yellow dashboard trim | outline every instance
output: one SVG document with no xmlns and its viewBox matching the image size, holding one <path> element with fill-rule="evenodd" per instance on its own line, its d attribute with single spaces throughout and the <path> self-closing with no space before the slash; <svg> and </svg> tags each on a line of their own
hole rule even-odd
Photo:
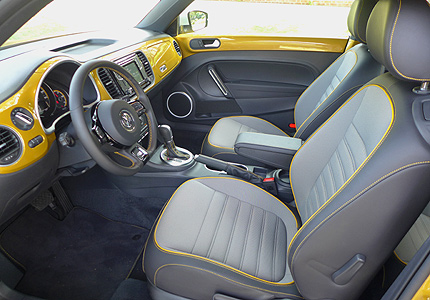
<svg viewBox="0 0 430 300">
<path fill-rule="evenodd" d="M 38 87 L 46 71 L 54 64 L 63 60 L 68 60 L 68 58 L 62 57 L 56 57 L 45 62 L 36 70 L 23 87 L 7 100 L 0 104 L 0 124 L 13 130 L 19 137 L 23 144 L 21 157 L 13 164 L 6 166 L 0 166 L 0 174 L 7 174 L 19 171 L 27 167 L 43 157 L 48 151 L 56 138 L 54 133 L 50 134 L 46 134 L 37 115 L 37 107 L 35 107 L 35 101 L 38 91 Z M 10 116 L 13 109 L 18 107 L 22 107 L 27 109 L 32 114 L 34 121 L 33 127 L 29 130 L 24 131 L 19 129 L 13 124 Z M 43 137 L 42 143 L 32 149 L 28 145 L 29 141 L 39 135 Z"/>
<path fill-rule="evenodd" d="M 175 37 L 179 44 L 183 53 L 183 57 L 185 58 L 197 53 L 212 51 L 227 51 L 250 50 L 270 50 L 301 51 L 322 52 L 343 53 L 346 47 L 348 39 L 320 38 L 281 37 L 253 36 L 203 36 L 192 34 L 182 34 Z M 216 38 L 220 39 L 221 44 L 219 48 L 202 49 L 196 50 L 190 48 L 190 41 L 193 39 L 214 39 Z"/>
</svg>

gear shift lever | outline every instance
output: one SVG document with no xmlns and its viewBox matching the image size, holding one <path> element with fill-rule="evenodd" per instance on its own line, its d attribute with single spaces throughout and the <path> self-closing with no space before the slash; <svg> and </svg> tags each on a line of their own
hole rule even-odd
<svg viewBox="0 0 430 300">
<path fill-rule="evenodd" d="M 177 148 L 173 140 L 173 134 L 170 126 L 168 125 L 159 125 L 158 130 L 165 147 L 167 151 L 166 150 L 166 155 L 168 159 L 179 159 L 186 160 L 190 158 L 190 154 L 184 153 L 177 149 Z"/>
</svg>

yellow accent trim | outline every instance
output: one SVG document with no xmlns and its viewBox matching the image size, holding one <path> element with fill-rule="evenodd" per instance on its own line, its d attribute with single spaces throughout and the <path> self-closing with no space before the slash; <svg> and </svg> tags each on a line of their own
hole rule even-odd
<svg viewBox="0 0 430 300">
<path fill-rule="evenodd" d="M 400 258 L 396 252 L 397 251 L 393 251 L 393 252 L 395 256 L 400 262 L 406 266 L 408 264 Z"/>
<path fill-rule="evenodd" d="M 355 46 L 359 44 L 360 44 L 360 42 L 352 39 L 349 39 L 345 49 L 345 52 L 349 50 Z"/>
<path fill-rule="evenodd" d="M 232 118 L 252 118 L 264 121 L 265 122 L 276 128 L 286 135 L 286 136 L 290 136 L 281 129 L 275 125 L 263 119 L 258 117 L 242 115 L 243 116 L 234 116 L 224 117 L 218 120 L 214 124 L 209 132 L 207 140 L 208 144 L 216 148 L 225 149 L 234 150 L 234 148 L 224 147 L 213 145 L 210 141 L 210 136 L 212 131 L 216 125 L 216 124 L 222 120 Z"/>
<path fill-rule="evenodd" d="M 181 34 L 175 37 L 179 44 L 182 50 L 184 58 L 188 57 L 197 53 L 203 52 L 226 51 L 251 51 L 255 50 L 282 51 L 303 51 L 322 52 L 343 53 L 348 39 L 320 38 L 281 37 L 253 36 L 232 36 L 228 35 L 224 36 L 208 36 L 192 34 Z M 190 41 L 193 39 L 203 39 L 209 38 L 210 39 L 218 38 L 221 43 L 220 47 L 215 49 L 203 49 L 195 50 L 190 48 Z"/>
<path fill-rule="evenodd" d="M 337 209 L 328 216 L 321 222 L 310 232 L 306 235 L 306 236 L 296 248 L 292 258 L 292 262 L 294 260 L 298 250 L 311 234 L 321 227 L 323 223 L 324 223 L 330 218 L 349 204 L 376 185 L 388 177 L 396 173 L 401 170 L 417 165 L 424 164 L 429 164 L 430 162 L 430 161 L 425 161 L 423 162 L 418 162 L 406 165 L 395 170 L 385 175 L 374 182 L 352 198 Z M 288 252 L 291 251 L 289 247 Z M 290 246 L 293 243 L 291 242 Z"/>
<path fill-rule="evenodd" d="M 356 52 L 352 50 L 348 51 L 354 53 L 355 57 L 355 62 L 351 69 L 350 70 L 346 75 L 333 90 L 320 104 L 317 108 L 315 108 L 312 112 L 299 127 L 296 131 L 296 134 L 306 122 L 321 105 L 336 91 L 339 86 L 349 75 L 355 67 L 357 63 L 358 59 L 358 56 Z M 327 72 L 331 66 L 337 62 L 337 61 L 345 56 L 347 52 L 344 53 L 344 54 L 339 57 L 319 76 L 314 80 L 311 84 L 302 94 L 297 101 L 295 107 L 296 107 L 299 102 L 299 101 L 303 95 L 315 81 L 319 79 L 323 74 Z M 296 109 L 294 109 L 294 118 L 296 125 Z"/>
<path fill-rule="evenodd" d="M 318 109 L 325 101 L 326 101 L 327 97 L 311 114 L 302 124 L 299 128 L 300 130 L 301 128 L 306 122 Z M 355 86 L 349 89 L 343 93 L 337 98 L 333 101 L 333 102 L 337 100 L 341 97 L 345 95 L 347 93 L 351 91 L 356 88 L 358 88 L 361 86 L 359 85 L 360 86 Z M 314 119 L 318 118 L 325 110 L 325 109 L 321 111 L 318 114 Z M 294 136 L 295 138 L 299 130 L 297 130 Z M 304 132 L 307 128 L 306 128 L 302 131 Z M 310 125 L 312 122 L 309 124 Z"/>
<path fill-rule="evenodd" d="M 206 272 L 224 279 L 231 282 L 247 287 L 258 290 L 266 292 L 280 294 L 291 297 L 297 297 L 303 299 L 305 299 L 302 297 L 297 295 L 286 293 L 276 291 L 272 291 L 265 289 L 260 288 L 242 283 L 236 281 L 223 276 L 207 270 L 196 267 L 184 265 L 182 264 L 167 264 L 158 268 L 155 273 L 154 278 L 154 284 L 156 287 L 156 278 L 158 271 L 165 267 L 174 266 L 190 268 Z M 294 284 L 294 282 L 291 283 Z"/>
<path fill-rule="evenodd" d="M 49 60 L 40 65 L 24 85 L 12 96 L 0 104 L 0 124 L 13 130 L 18 136 L 22 143 L 22 155 L 16 162 L 8 166 L 0 166 L 0 174 L 8 174 L 22 170 L 44 157 L 50 149 L 56 138 L 54 133 L 47 135 L 43 128 L 37 113 L 38 108 L 35 102 L 39 91 L 38 87 L 42 79 L 45 72 L 55 63 L 70 59 L 63 57 L 58 57 Z M 34 120 L 34 124 L 32 128 L 26 131 L 18 129 L 12 122 L 10 116 L 13 109 L 19 107 L 27 109 L 31 114 Z M 29 141 L 39 135 L 43 137 L 42 143 L 32 149 L 28 145 Z"/>
<path fill-rule="evenodd" d="M 258 278 L 254 276 L 229 266 L 207 258 L 192 254 L 175 251 L 170 250 L 162 248 L 158 243 L 156 237 L 158 225 L 166 209 L 178 190 L 185 184 L 190 181 L 201 179 L 206 179 L 210 178 L 215 179 L 223 179 L 234 180 L 244 182 L 257 188 L 269 195 L 278 201 L 288 209 L 294 218 L 296 222 L 296 227 L 298 227 L 298 221 L 296 217 L 292 211 L 281 201 L 275 197 L 271 194 L 257 186 L 253 185 L 250 183 L 240 179 L 224 177 L 204 177 L 198 178 L 191 179 L 181 184 L 171 197 L 165 206 L 155 226 L 154 237 L 154 242 L 156 246 L 161 252 L 168 253 L 180 256 L 190 257 L 198 260 L 205 261 L 212 264 L 225 268 L 236 273 L 257 281 L 263 282 L 267 284 L 280 286 L 285 285 L 290 285 L 295 282 L 285 283 L 279 283 L 273 282 Z M 288 265 L 285 266 L 288 267 Z"/>
<path fill-rule="evenodd" d="M 147 92 L 157 85 L 157 84 L 175 69 L 180 63 L 182 59 L 177 53 L 173 46 L 174 39 L 171 37 L 164 37 L 166 38 L 156 39 L 132 46 L 102 57 L 104 59 L 113 61 L 131 53 L 138 51 L 142 51 L 148 59 L 154 73 L 155 80 L 153 85 L 145 89 L 145 92 Z M 104 87 L 98 79 L 97 82 L 98 90 L 103 90 L 107 93 Z M 166 66 L 166 71 L 162 72 L 159 67 Z M 105 92 L 103 95 L 106 96 Z M 94 77 L 98 78 L 98 76 Z"/>
<path fill-rule="evenodd" d="M 400 0 L 399 3 L 399 8 L 396 16 L 395 21 L 391 34 L 390 41 L 390 45 L 389 49 L 390 59 L 393 66 L 397 73 L 401 76 L 406 79 L 417 81 L 430 81 L 430 78 L 426 79 L 420 79 L 412 77 L 407 76 L 400 72 L 397 68 L 394 62 L 392 52 L 392 48 L 394 32 L 396 28 L 397 23 L 401 9 L 402 5 L 402 0 Z"/>
<path fill-rule="evenodd" d="M 357 169 L 348 179 L 327 201 L 306 221 L 295 235 L 292 240 L 288 248 L 288 256 L 291 249 L 292 244 L 294 243 L 300 233 L 306 225 L 316 217 L 322 209 L 324 209 L 352 180 L 361 170 L 363 168 L 385 140 L 392 128 L 395 121 L 395 107 L 391 96 L 385 89 L 380 86 L 375 84 L 371 84 L 363 87 L 359 90 L 352 96 L 325 122 L 309 137 L 301 148 L 297 151 L 292 160 L 291 165 L 292 165 L 297 154 L 303 149 L 305 144 L 308 143 L 317 132 L 328 122 L 348 103 L 359 93 L 363 90 L 369 87 L 374 86 L 380 88 L 386 95 L 390 103 L 392 111 L 392 118 L 390 123 L 386 131 L 383 136 L 379 142 L 372 151 L 363 162 Z M 290 183 L 296 207 L 301 216 L 299 209 L 293 187 L 291 173 L 291 166 L 290 169 Z M 306 236 L 296 249 L 297 250 L 303 242 L 307 238 Z M 320 226 L 318 225 L 312 232 Z M 295 252 L 292 260 L 294 260 Z"/>
<path fill-rule="evenodd" d="M 426 300 L 430 299 L 430 274 L 427 278 L 416 293 L 412 299 L 413 300 Z"/>
<path fill-rule="evenodd" d="M 118 152 L 114 152 L 114 154 L 116 154 L 132 162 L 132 165 L 127 168 L 131 168 L 135 166 L 135 164 L 133 160 L 132 160 L 128 157 Z"/>
</svg>

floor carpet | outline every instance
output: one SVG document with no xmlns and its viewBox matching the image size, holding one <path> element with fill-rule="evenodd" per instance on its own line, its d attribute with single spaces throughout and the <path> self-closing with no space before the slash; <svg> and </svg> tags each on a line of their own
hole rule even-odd
<svg viewBox="0 0 430 300">
<path fill-rule="evenodd" d="M 58 221 L 45 212 L 37 212 L 33 209 L 29 209 L 5 230 L 0 238 L 0 244 L 4 251 L 20 263 L 25 270 L 25 275 L 16 288 L 19 292 L 47 299 L 110 299 L 122 281 L 126 279 L 140 256 L 149 230 L 140 227 L 113 221 L 86 209 L 76 208 L 62 221 Z"/>
</svg>

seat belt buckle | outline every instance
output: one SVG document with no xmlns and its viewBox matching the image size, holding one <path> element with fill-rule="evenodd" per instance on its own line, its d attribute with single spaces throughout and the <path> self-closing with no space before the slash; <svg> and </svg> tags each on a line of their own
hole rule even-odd
<svg viewBox="0 0 430 300">
<path fill-rule="evenodd" d="M 277 188 L 276 182 L 274 177 L 270 177 L 263 179 L 263 185 L 265 190 L 274 195 L 277 196 L 278 193 Z"/>
</svg>

